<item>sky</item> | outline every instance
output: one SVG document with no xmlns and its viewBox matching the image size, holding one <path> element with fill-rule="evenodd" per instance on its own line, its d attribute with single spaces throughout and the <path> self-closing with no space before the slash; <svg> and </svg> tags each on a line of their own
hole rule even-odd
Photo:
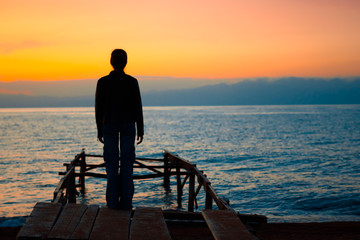
<svg viewBox="0 0 360 240">
<path fill-rule="evenodd" d="M 186 0 L 179 1 L 165 0 L 144 0 L 138 1 L 128 0 L 60 0 L 0 0 L 0 81 L 43 81 L 66 80 L 97 79 L 112 70 L 109 61 L 111 51 L 116 48 L 126 49 L 129 58 L 126 72 L 144 80 L 165 77 L 195 79 L 222 79 L 295 76 L 302 77 L 348 77 L 360 75 L 360 1 L 356 0 Z"/>
</svg>

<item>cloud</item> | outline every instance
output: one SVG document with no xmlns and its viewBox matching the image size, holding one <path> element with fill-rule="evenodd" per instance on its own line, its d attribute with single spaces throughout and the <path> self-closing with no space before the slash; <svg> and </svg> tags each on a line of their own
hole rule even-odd
<svg viewBox="0 0 360 240">
<path fill-rule="evenodd" d="M 0 89 L 5 89 L 10 90 L 14 92 L 28 92 L 35 96 L 42 96 L 65 97 L 71 97 L 78 96 L 91 95 L 95 94 L 96 80 L 69 80 L 67 81 L 18 81 L 8 82 L 0 81 Z"/>
<path fill-rule="evenodd" d="M 16 95 L 20 94 L 25 95 L 31 95 L 31 92 L 29 91 L 17 91 L 6 89 L 0 89 L 0 94 L 11 95 Z"/>
<path fill-rule="evenodd" d="M 34 48 L 46 45 L 46 43 L 38 41 L 32 40 L 23 40 L 25 41 L 17 42 L 0 42 L 0 53 L 3 54 L 7 54 L 12 53 L 15 51 L 25 49 Z"/>
</svg>

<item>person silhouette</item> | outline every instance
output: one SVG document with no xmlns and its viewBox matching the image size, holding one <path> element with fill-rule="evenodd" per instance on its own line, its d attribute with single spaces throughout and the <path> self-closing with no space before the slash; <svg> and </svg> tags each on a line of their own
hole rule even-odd
<svg viewBox="0 0 360 240">
<path fill-rule="evenodd" d="M 144 131 L 143 114 L 140 90 L 137 79 L 125 73 L 124 69 L 127 63 L 127 53 L 121 49 L 115 49 L 111 54 L 110 62 L 114 70 L 108 75 L 98 79 L 95 96 L 95 113 L 97 129 L 97 139 L 103 144 L 104 158 L 107 176 L 106 201 L 108 207 L 112 208 L 128 210 L 132 209 L 132 201 L 134 192 L 133 173 L 133 164 L 135 160 L 135 134 L 139 145 L 143 140 Z M 119 159 L 121 164 L 119 169 Z M 120 150 L 119 147 L 119 140 L 120 142 Z"/>
</svg>

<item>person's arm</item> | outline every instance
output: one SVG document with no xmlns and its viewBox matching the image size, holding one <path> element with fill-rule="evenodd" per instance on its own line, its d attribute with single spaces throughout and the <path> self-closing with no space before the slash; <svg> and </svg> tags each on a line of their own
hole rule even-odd
<svg viewBox="0 0 360 240">
<path fill-rule="evenodd" d="M 103 142 L 103 114 L 104 116 L 103 97 L 101 83 L 101 78 L 97 83 L 96 91 L 95 96 L 95 114 L 97 129 L 97 138 L 102 144 Z"/>
<path fill-rule="evenodd" d="M 143 113 L 141 97 L 140 90 L 139 86 L 137 81 L 136 80 L 135 97 L 135 112 L 136 116 L 137 134 L 137 144 L 140 144 L 143 140 L 144 132 Z"/>
</svg>

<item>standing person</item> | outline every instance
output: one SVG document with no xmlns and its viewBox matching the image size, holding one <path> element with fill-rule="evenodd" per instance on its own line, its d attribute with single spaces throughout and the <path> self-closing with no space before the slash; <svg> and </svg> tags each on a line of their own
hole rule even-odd
<svg viewBox="0 0 360 240">
<path fill-rule="evenodd" d="M 95 111 L 98 136 L 98 140 L 104 144 L 104 160 L 106 164 L 107 179 L 106 198 L 107 206 L 111 208 L 117 208 L 127 210 L 132 209 L 132 200 L 134 192 L 133 175 L 133 164 L 135 160 L 135 135 L 137 135 L 137 145 L 142 142 L 144 133 L 143 116 L 141 98 L 138 82 L 135 78 L 129 75 L 125 74 L 124 69 L 127 63 L 127 55 L 125 51 L 121 49 L 116 49 L 112 52 L 110 62 L 114 70 L 110 72 L 110 74 L 99 79 L 97 84 L 95 100 Z M 120 160 L 120 173 L 119 170 L 119 158 Z M 120 152 L 119 149 L 119 140 L 120 142 Z"/>
</svg>

